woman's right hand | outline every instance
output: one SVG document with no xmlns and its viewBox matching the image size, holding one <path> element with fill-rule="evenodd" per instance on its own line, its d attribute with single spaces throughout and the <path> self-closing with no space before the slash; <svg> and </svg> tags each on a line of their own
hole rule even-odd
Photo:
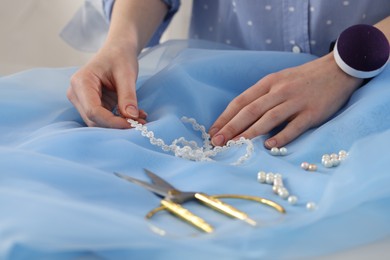
<svg viewBox="0 0 390 260">
<path fill-rule="evenodd" d="M 135 85 L 137 77 L 138 71 L 137 50 L 131 49 L 128 45 L 123 47 L 107 43 L 96 55 L 93 59 L 73 75 L 71 79 L 70 86 L 67 92 L 67 96 L 79 112 L 84 121 L 88 126 L 95 127 L 120 128 L 129 128 L 130 125 L 125 118 L 132 118 L 144 124 L 147 115 L 144 111 L 138 109 Z M 116 105 L 122 117 L 114 115 L 112 112 Z"/>
</svg>

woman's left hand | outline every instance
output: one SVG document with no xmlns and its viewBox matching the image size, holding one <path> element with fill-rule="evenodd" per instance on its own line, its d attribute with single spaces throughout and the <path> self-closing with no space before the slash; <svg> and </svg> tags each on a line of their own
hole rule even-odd
<svg viewBox="0 0 390 260">
<path fill-rule="evenodd" d="M 332 53 L 297 67 L 289 68 L 266 76 L 234 99 L 211 127 L 209 132 L 212 138 L 213 145 L 218 146 L 224 145 L 229 140 L 244 137 L 250 139 L 260 135 L 266 134 L 279 125 L 286 123 L 285 127 L 274 136 L 265 141 L 266 148 L 281 147 L 292 141 L 309 128 L 317 126 L 326 120 L 342 107 L 352 94 L 362 83 L 362 79 L 352 77 L 343 72 L 336 64 Z"/>
</svg>

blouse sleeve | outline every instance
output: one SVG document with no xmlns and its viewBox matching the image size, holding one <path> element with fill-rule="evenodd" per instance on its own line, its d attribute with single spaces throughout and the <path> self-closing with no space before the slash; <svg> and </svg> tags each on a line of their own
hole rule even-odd
<svg viewBox="0 0 390 260">
<path fill-rule="evenodd" d="M 168 11 L 163 21 L 159 26 L 155 32 L 151 39 L 147 45 L 147 47 L 153 46 L 158 44 L 161 37 L 164 32 L 168 26 L 176 12 L 177 12 L 180 6 L 181 2 L 180 0 L 160 0 L 162 1 L 167 5 L 168 9 Z M 103 6 L 105 15 L 108 22 L 111 20 L 111 16 L 113 7 L 115 0 L 103 0 Z"/>
</svg>

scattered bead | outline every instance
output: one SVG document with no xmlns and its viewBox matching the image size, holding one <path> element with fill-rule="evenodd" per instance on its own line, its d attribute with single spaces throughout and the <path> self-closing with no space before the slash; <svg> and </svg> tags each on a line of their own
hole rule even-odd
<svg viewBox="0 0 390 260">
<path fill-rule="evenodd" d="M 287 198 L 289 199 L 287 199 L 289 204 L 294 205 L 297 203 L 298 199 L 296 196 L 292 195 Z"/>
<path fill-rule="evenodd" d="M 270 172 L 266 174 L 266 183 L 269 184 L 273 184 L 274 180 L 274 174 L 271 172 Z"/>
<path fill-rule="evenodd" d="M 301 168 L 305 170 L 309 170 L 308 169 L 310 165 L 308 162 L 302 162 L 301 164 Z"/>
<path fill-rule="evenodd" d="M 278 154 L 279 156 L 280 150 L 279 152 L 279 148 L 275 147 L 272 147 L 270 151 L 271 155 L 277 156 Z"/>
<path fill-rule="evenodd" d="M 313 211 L 317 209 L 317 205 L 313 202 L 309 202 L 306 204 L 306 208 L 311 211 Z"/>
<path fill-rule="evenodd" d="M 257 180 L 261 183 L 265 183 L 266 181 L 266 173 L 263 171 L 259 171 L 257 176 Z"/>
<path fill-rule="evenodd" d="M 287 199 L 289 195 L 289 193 L 287 189 L 283 187 L 280 187 L 277 192 L 278 192 L 278 195 L 283 199 Z"/>
<path fill-rule="evenodd" d="M 275 194 L 278 194 L 279 189 L 283 187 L 280 185 L 273 185 L 272 189 Z"/>
<path fill-rule="evenodd" d="M 308 171 L 315 171 L 317 170 L 317 166 L 315 164 L 311 164 L 307 162 L 303 162 L 302 164 L 301 162 L 301 168 Z"/>
<path fill-rule="evenodd" d="M 279 149 L 280 155 L 284 156 L 287 155 L 288 150 L 286 149 L 288 148 L 282 147 Z"/>
<path fill-rule="evenodd" d="M 288 151 L 287 148 L 283 147 L 280 148 L 276 147 L 272 147 L 270 150 L 271 155 L 278 156 L 283 156 L 287 155 Z"/>
<path fill-rule="evenodd" d="M 323 166 L 327 168 L 335 167 L 339 165 L 341 162 L 345 160 L 348 154 L 345 150 L 341 150 L 337 153 L 339 154 L 334 153 L 330 154 L 324 154 L 321 161 Z"/>
<path fill-rule="evenodd" d="M 311 171 L 316 171 L 317 169 L 317 165 L 313 164 L 309 164 L 308 169 L 306 170 Z"/>
</svg>

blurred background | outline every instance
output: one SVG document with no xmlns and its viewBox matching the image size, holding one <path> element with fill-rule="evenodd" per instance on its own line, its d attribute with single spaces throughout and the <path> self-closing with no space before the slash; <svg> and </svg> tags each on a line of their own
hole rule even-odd
<svg viewBox="0 0 390 260">
<path fill-rule="evenodd" d="M 8 75 L 31 68 L 42 67 L 60 67 L 79 66 L 84 64 L 94 54 L 78 51 L 70 46 L 60 38 L 59 34 L 63 28 L 73 16 L 80 7 L 84 4 L 84 0 L 0 0 L 0 76 Z M 174 38 L 186 38 L 192 0 L 184 0 L 180 12 L 175 17 L 163 37 L 162 41 Z"/>
</svg>

